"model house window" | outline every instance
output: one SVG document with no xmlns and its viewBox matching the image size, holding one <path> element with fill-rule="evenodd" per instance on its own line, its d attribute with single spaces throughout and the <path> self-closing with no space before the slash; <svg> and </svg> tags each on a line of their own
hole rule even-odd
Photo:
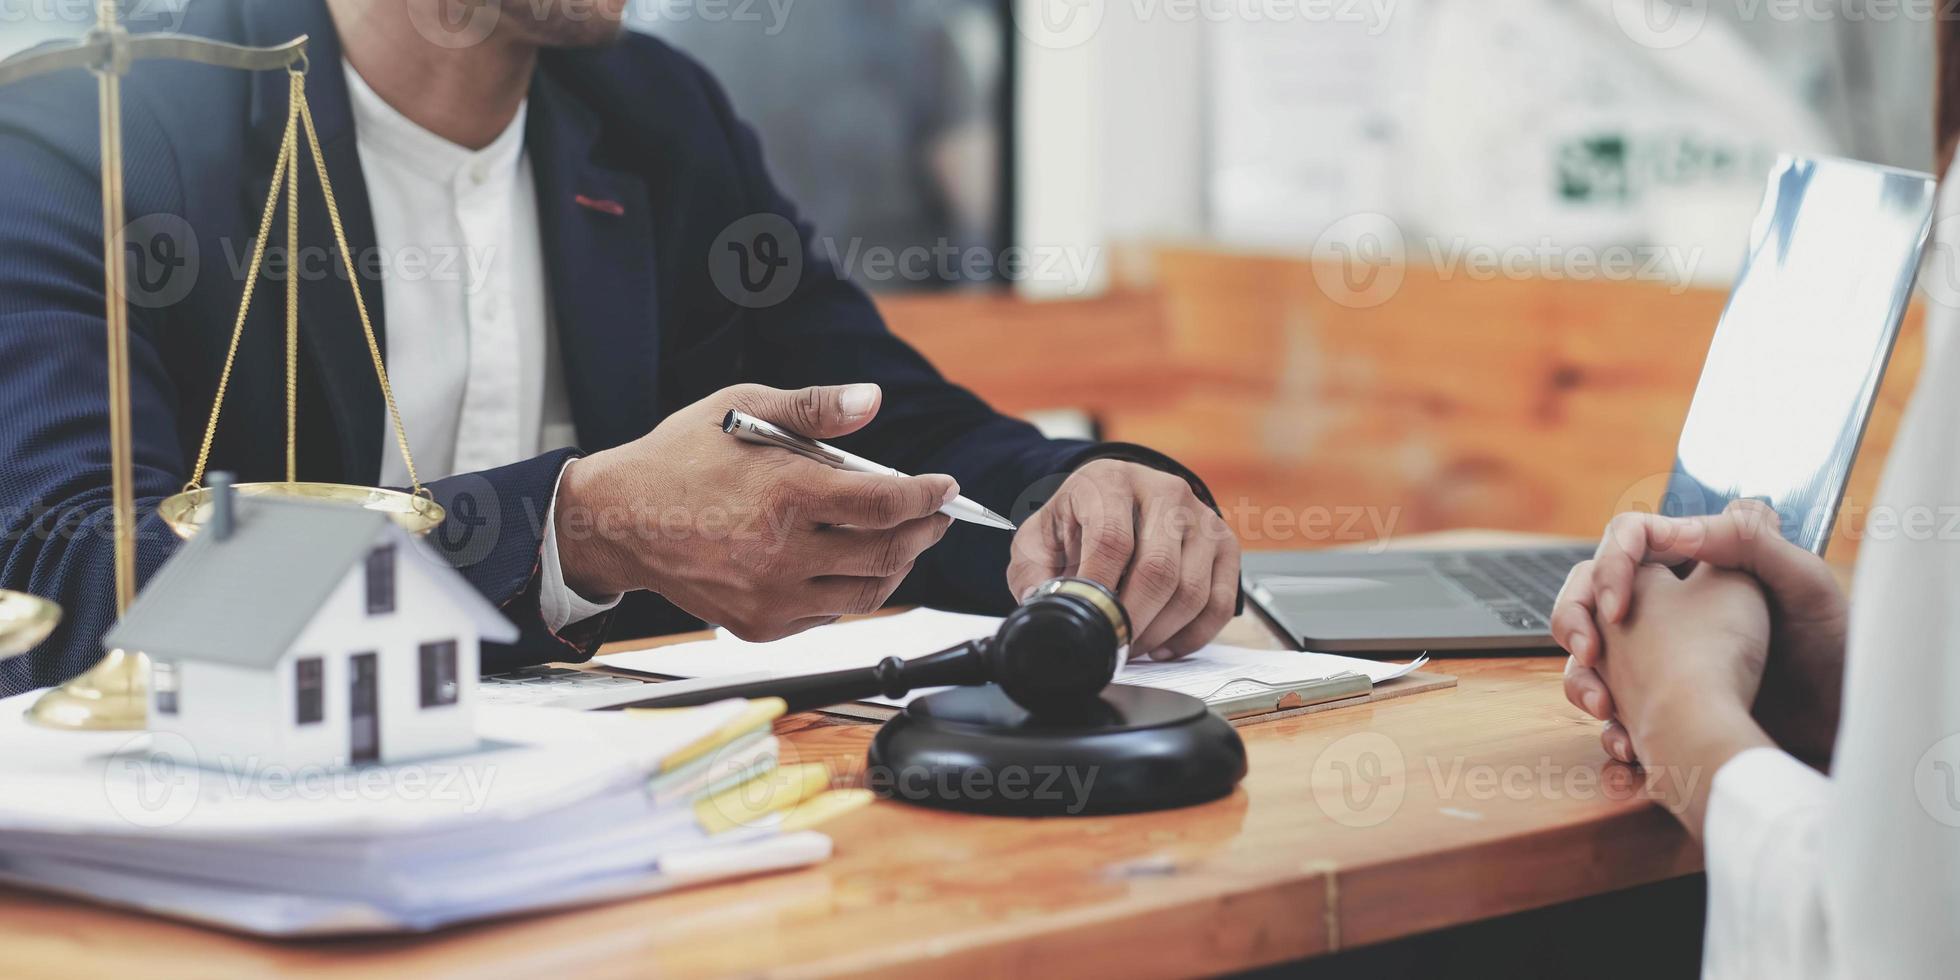
<svg viewBox="0 0 1960 980">
<path fill-rule="evenodd" d="M 420 645 L 421 706 L 425 708 L 456 704 L 460 695 L 457 674 L 457 645 L 454 640 Z"/>
<path fill-rule="evenodd" d="M 160 661 L 152 664 L 151 681 L 155 695 L 155 706 L 158 714 L 171 715 L 178 715 L 178 680 L 176 664 Z"/>
<path fill-rule="evenodd" d="M 298 660 L 295 665 L 296 711 L 296 724 L 310 724 L 322 722 L 324 715 L 323 692 L 323 663 L 321 658 L 311 657 Z"/>
<path fill-rule="evenodd" d="M 373 549 L 368 555 L 366 561 L 366 581 L 367 611 L 370 616 L 391 613 L 396 609 L 396 548 L 389 545 Z"/>
</svg>

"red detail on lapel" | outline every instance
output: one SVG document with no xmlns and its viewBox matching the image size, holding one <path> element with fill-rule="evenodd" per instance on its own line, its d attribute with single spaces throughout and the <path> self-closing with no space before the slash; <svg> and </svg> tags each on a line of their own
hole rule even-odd
<svg viewBox="0 0 1960 980">
<path fill-rule="evenodd" d="M 625 215 L 625 208 L 617 201 L 606 199 L 595 199 L 581 194 L 575 196 L 575 203 L 588 209 L 617 217 Z"/>
</svg>

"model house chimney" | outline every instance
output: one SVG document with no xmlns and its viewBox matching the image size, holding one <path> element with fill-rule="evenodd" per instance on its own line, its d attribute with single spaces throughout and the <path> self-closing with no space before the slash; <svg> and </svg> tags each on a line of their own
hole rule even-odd
<svg viewBox="0 0 1960 980">
<path fill-rule="evenodd" d="M 225 541 L 233 534 L 236 524 L 234 477 L 230 472 L 215 472 L 210 475 L 209 482 L 213 500 L 213 507 L 208 530 L 216 541 Z"/>
</svg>

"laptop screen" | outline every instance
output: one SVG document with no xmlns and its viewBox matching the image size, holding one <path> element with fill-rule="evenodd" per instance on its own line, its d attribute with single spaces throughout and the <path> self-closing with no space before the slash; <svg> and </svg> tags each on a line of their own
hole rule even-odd
<svg viewBox="0 0 1960 980">
<path fill-rule="evenodd" d="M 1782 517 L 1785 537 L 1820 555 L 1825 548 L 1853 460 L 1908 303 L 1934 214 L 1935 182 L 1929 175 L 1850 161 L 1783 156 L 1772 171 L 1745 260 L 1713 339 L 1684 427 L 1661 511 L 1674 517 L 1718 513 L 1735 499 L 1756 498 L 1770 503 Z"/>
</svg>

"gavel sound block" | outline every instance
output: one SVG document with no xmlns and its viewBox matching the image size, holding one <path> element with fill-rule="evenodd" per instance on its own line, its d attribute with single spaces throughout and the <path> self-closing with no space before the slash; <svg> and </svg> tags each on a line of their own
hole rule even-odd
<svg viewBox="0 0 1960 980">
<path fill-rule="evenodd" d="M 1190 805 L 1227 795 L 1246 773 L 1246 751 L 1235 730 L 1197 699 L 1173 692 L 1111 684 L 1131 633 L 1126 614 L 1110 591 L 1091 581 L 1063 578 L 1046 583 L 1004 620 L 996 634 L 909 661 L 890 656 L 873 667 L 736 685 L 639 702 L 633 707 L 677 707 L 731 698 L 781 697 L 793 713 L 879 696 L 896 698 L 925 687 L 955 687 L 914 701 L 883 726 L 870 747 L 867 781 L 882 796 L 925 806 L 984 813 L 1026 816 L 1130 812 Z"/>
</svg>

